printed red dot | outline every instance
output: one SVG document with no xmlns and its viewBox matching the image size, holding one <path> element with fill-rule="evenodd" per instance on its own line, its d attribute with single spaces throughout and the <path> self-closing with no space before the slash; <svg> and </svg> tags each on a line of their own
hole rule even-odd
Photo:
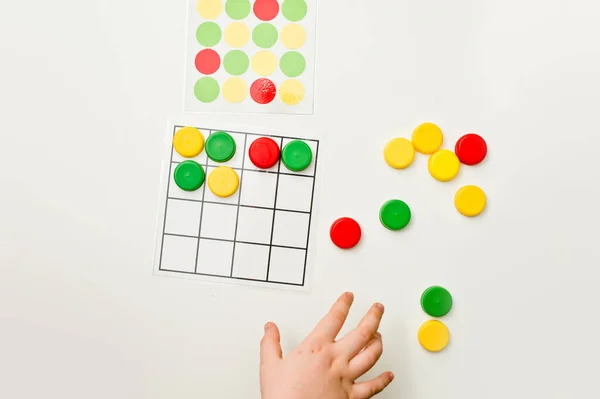
<svg viewBox="0 0 600 399">
<path fill-rule="evenodd" d="M 487 154 L 487 145 L 484 139 L 480 136 L 473 133 L 462 136 L 457 142 L 455 148 L 455 152 L 461 163 L 468 165 L 474 165 L 478 164 L 484 160 Z"/>
<path fill-rule="evenodd" d="M 214 73 L 219 69 L 221 62 L 220 57 L 218 53 L 211 49 L 206 49 L 199 52 L 196 57 L 195 62 L 196 67 L 199 72 L 205 75 L 210 75 Z"/>
<path fill-rule="evenodd" d="M 274 19 L 278 15 L 280 6 L 277 0 L 256 0 L 253 9 L 255 14 L 257 18 L 263 21 L 269 21 Z"/>
<path fill-rule="evenodd" d="M 270 138 L 263 137 L 256 140 L 250 145 L 249 152 L 249 157 L 252 163 L 257 167 L 263 169 L 267 169 L 273 167 L 279 161 L 280 155 L 280 149 L 278 144 Z"/>
<path fill-rule="evenodd" d="M 344 217 L 335 221 L 332 225 L 330 231 L 330 237 L 333 243 L 340 248 L 345 249 L 349 249 L 357 245 L 361 238 L 361 229 L 359 224 L 354 219 L 346 217 Z"/>
<path fill-rule="evenodd" d="M 273 101 L 276 95 L 276 87 L 274 83 L 270 80 L 265 78 L 257 79 L 251 86 L 250 91 L 251 96 L 256 103 L 263 104 L 267 104 Z"/>
</svg>

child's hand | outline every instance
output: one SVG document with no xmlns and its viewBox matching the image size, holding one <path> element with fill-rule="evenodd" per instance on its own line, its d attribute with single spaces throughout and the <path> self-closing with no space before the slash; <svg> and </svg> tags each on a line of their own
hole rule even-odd
<svg viewBox="0 0 600 399">
<path fill-rule="evenodd" d="M 356 328 L 340 340 L 334 341 L 345 322 L 354 298 L 352 293 L 346 293 L 338 299 L 329 312 L 299 347 L 283 359 L 279 330 L 275 324 L 269 322 L 265 327 L 265 334 L 261 344 L 261 363 L 260 370 L 262 399 L 368 399 L 380 392 L 393 380 L 394 376 L 391 372 L 384 373 L 375 379 L 367 382 L 354 382 L 372 368 L 379 359 L 383 351 L 381 335 L 377 332 L 384 309 L 382 304 L 374 304 Z"/>
</svg>

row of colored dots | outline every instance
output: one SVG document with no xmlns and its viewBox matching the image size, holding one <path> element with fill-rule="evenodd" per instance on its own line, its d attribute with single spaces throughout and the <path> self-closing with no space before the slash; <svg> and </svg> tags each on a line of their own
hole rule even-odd
<svg viewBox="0 0 600 399">
<path fill-rule="evenodd" d="M 251 62 L 247 54 L 239 50 L 232 50 L 225 55 L 222 62 L 224 69 L 230 74 L 236 76 L 244 74 L 251 65 L 254 72 L 261 76 L 266 76 L 270 75 L 276 70 L 278 66 L 285 75 L 292 78 L 300 76 L 305 70 L 306 66 L 306 62 L 303 56 L 299 53 L 294 51 L 286 52 L 278 62 L 276 55 L 269 51 L 260 51 L 253 55 Z M 221 66 L 221 58 L 218 53 L 211 49 L 204 49 L 199 52 L 195 59 L 195 66 L 200 73 L 206 75 L 211 75 L 218 71 Z"/>
<path fill-rule="evenodd" d="M 203 77 L 196 82 L 194 89 L 195 98 L 204 103 L 210 103 L 215 101 L 221 93 L 225 100 L 231 103 L 238 103 L 244 101 L 249 94 L 254 101 L 259 104 L 268 104 L 272 102 L 278 94 L 281 101 L 287 105 L 297 105 L 303 100 L 305 93 L 304 85 L 296 80 L 288 80 L 283 82 L 280 86 L 278 91 L 275 83 L 271 80 L 264 77 L 253 82 L 250 89 L 242 78 L 231 78 L 225 81 L 221 89 L 217 80 L 211 77 Z"/>
<path fill-rule="evenodd" d="M 276 27 L 269 23 L 261 23 L 254 28 L 251 36 L 250 29 L 244 23 L 236 22 L 229 24 L 223 33 L 220 26 L 216 22 L 208 21 L 199 25 L 196 32 L 196 38 L 199 44 L 205 47 L 213 47 L 220 43 L 223 38 L 228 45 L 234 48 L 240 48 L 246 45 L 252 36 L 253 41 L 259 48 L 272 48 L 279 39 L 285 47 L 292 50 L 298 49 L 304 45 L 306 41 L 306 32 L 304 28 L 297 24 L 288 24 L 279 33 Z"/>
<path fill-rule="evenodd" d="M 261 20 L 266 21 L 273 20 L 280 12 L 288 20 L 294 22 L 300 21 L 306 16 L 308 9 L 307 3 L 303 0 L 284 0 L 281 6 L 277 0 L 256 0 L 252 8 L 249 0 L 226 0 L 225 5 L 225 11 L 229 17 L 235 20 L 240 20 L 248 17 L 252 9 L 256 17 Z M 197 7 L 197 11 L 201 17 L 210 20 L 216 19 L 223 12 L 223 0 L 198 0 Z"/>
</svg>

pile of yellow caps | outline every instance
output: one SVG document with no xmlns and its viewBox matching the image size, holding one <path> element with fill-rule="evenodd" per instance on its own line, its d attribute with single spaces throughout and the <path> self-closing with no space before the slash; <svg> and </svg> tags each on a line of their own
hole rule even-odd
<svg viewBox="0 0 600 399">
<path fill-rule="evenodd" d="M 441 182 L 449 182 L 457 176 L 461 167 L 461 162 L 455 152 L 441 148 L 444 140 L 442 131 L 437 125 L 428 122 L 420 125 L 413 131 L 411 141 L 405 138 L 395 138 L 388 142 L 384 150 L 384 157 L 387 164 L 396 169 L 404 169 L 411 165 L 415 157 L 415 151 L 429 156 L 428 167 L 430 175 L 435 179 Z M 460 188 L 456 193 L 454 201 L 456 209 L 463 215 L 469 217 L 478 216 L 486 207 L 486 196 L 482 189 L 473 185 L 468 185 Z"/>
</svg>

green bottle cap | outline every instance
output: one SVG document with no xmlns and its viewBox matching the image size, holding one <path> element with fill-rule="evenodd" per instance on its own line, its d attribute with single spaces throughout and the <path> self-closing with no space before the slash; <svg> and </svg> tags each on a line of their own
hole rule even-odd
<svg viewBox="0 0 600 399">
<path fill-rule="evenodd" d="M 313 155 L 312 156 L 312 151 L 308 144 L 299 140 L 294 140 L 285 145 L 282 151 L 282 160 L 287 169 L 297 172 L 303 171 L 311 164 Z"/>
<path fill-rule="evenodd" d="M 407 226 L 411 219 L 411 212 L 409 206 L 404 202 L 400 200 L 390 200 L 383 205 L 380 210 L 380 221 L 385 227 L 391 230 L 401 230 Z"/>
<path fill-rule="evenodd" d="M 174 176 L 175 182 L 180 189 L 187 191 L 194 191 L 201 187 L 205 179 L 205 173 L 201 165 L 191 160 L 181 162 L 175 169 Z"/>
<path fill-rule="evenodd" d="M 424 291 L 421 298 L 421 305 L 423 310 L 429 315 L 433 317 L 443 317 L 449 313 L 453 304 L 453 299 L 450 293 L 445 288 L 438 286 L 432 286 Z"/>
<path fill-rule="evenodd" d="M 235 141 L 232 136 L 225 132 L 215 132 L 209 136 L 204 147 L 209 158 L 214 161 L 220 163 L 229 161 L 234 155 L 236 151 L 236 146 Z"/>
</svg>

